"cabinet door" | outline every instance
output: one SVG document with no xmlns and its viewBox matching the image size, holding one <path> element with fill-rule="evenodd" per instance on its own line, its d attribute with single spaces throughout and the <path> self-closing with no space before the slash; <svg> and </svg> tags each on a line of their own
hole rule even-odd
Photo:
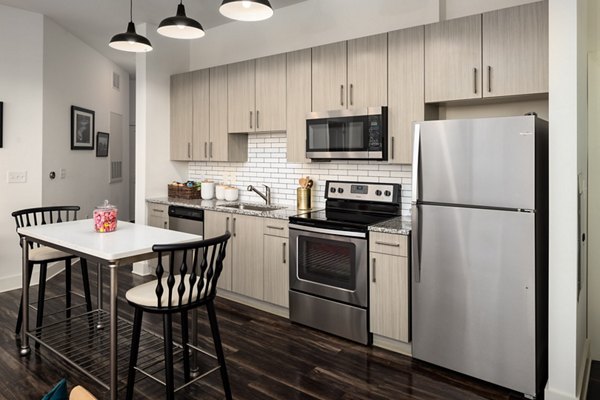
<svg viewBox="0 0 600 400">
<path fill-rule="evenodd" d="M 192 87 L 193 95 L 193 115 L 192 160 L 208 160 L 209 124 L 209 69 L 195 71 L 192 73 L 193 83 Z"/>
<path fill-rule="evenodd" d="M 264 300 L 271 303 L 279 305 L 283 307 L 289 307 L 289 253 L 288 238 L 266 235 L 264 237 Z"/>
<path fill-rule="evenodd" d="M 148 217 L 147 218 L 147 225 L 164 229 L 168 229 L 168 205 L 152 203 L 148 203 L 147 206 Z"/>
<path fill-rule="evenodd" d="M 211 161 L 228 161 L 228 115 L 227 111 L 228 105 L 228 98 L 227 89 L 228 85 L 227 78 L 228 75 L 227 66 L 216 67 L 210 68 L 210 119 L 209 117 L 210 134 L 208 148 L 209 157 Z"/>
<path fill-rule="evenodd" d="M 316 47 L 312 49 L 312 95 L 313 111 L 323 111 L 347 108 L 347 46 L 346 42 L 340 42 L 327 45 Z"/>
<path fill-rule="evenodd" d="M 286 127 L 286 54 L 279 54 L 273 56 L 256 59 L 256 83 L 255 128 L 255 132 L 276 131 L 285 131 Z"/>
<path fill-rule="evenodd" d="M 405 342 L 409 341 L 408 323 L 409 301 L 408 268 L 407 258 L 377 253 L 370 253 L 370 324 L 372 333 Z"/>
<path fill-rule="evenodd" d="M 307 163 L 311 161 L 306 158 L 306 114 L 311 112 L 311 48 L 287 53 L 287 117 L 286 121 L 287 125 L 287 162 Z"/>
<path fill-rule="evenodd" d="M 381 34 L 348 41 L 348 108 L 355 108 L 379 106 L 384 106 L 388 104 L 388 73 L 387 69 L 388 65 L 387 59 L 388 53 L 388 34 Z"/>
<path fill-rule="evenodd" d="M 204 210 L 204 238 L 209 238 L 223 235 L 226 231 L 231 229 L 232 215 L 228 213 L 224 213 Z M 217 287 L 223 289 L 231 291 L 232 289 L 232 264 L 234 249 L 233 237 L 231 237 L 227 246 L 225 259 L 223 263 L 223 268 Z"/>
<path fill-rule="evenodd" d="M 425 102 L 439 102 L 477 98 L 481 98 L 481 14 L 467 17 L 451 20 L 425 26 Z"/>
<path fill-rule="evenodd" d="M 192 88 L 193 77 L 192 73 L 185 73 L 171 76 L 170 99 L 170 156 L 171 160 L 192 160 L 192 118 L 193 92 Z"/>
<path fill-rule="evenodd" d="M 255 124 L 255 60 L 246 61 L 228 65 L 228 132 L 232 133 L 255 132 Z"/>
<path fill-rule="evenodd" d="M 236 214 L 233 214 L 232 231 L 234 241 L 233 264 L 233 291 L 247 296 L 263 300 L 263 295 L 264 280 L 263 273 L 264 269 L 263 262 L 263 222 L 261 218 Z"/>
<path fill-rule="evenodd" d="M 516 7 L 508 8 L 483 14 L 483 74 L 484 78 L 483 91 L 483 97 L 490 97 L 527 94 L 548 92 L 548 3 L 544 1 Z"/>
<path fill-rule="evenodd" d="M 413 28 L 390 32 L 388 37 L 389 45 L 389 60 L 388 69 L 389 73 L 388 144 L 388 162 L 396 164 L 412 164 L 412 122 L 424 120 L 424 26 Z"/>
</svg>

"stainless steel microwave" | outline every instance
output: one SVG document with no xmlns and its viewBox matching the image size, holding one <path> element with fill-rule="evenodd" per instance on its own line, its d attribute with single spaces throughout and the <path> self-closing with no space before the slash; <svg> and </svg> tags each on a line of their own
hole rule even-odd
<svg viewBox="0 0 600 400">
<path fill-rule="evenodd" d="M 306 123 L 306 156 L 311 159 L 322 160 L 343 160 L 347 159 L 368 160 L 387 160 L 387 106 L 357 109 L 339 110 L 323 112 L 314 112 L 307 114 Z"/>
</svg>

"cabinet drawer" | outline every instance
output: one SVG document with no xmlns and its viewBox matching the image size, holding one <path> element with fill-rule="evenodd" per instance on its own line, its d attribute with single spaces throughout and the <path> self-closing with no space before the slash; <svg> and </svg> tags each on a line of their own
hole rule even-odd
<svg viewBox="0 0 600 400">
<path fill-rule="evenodd" d="M 148 214 L 155 217 L 164 218 L 168 218 L 168 205 L 162 204 L 152 203 L 148 203 Z"/>
<path fill-rule="evenodd" d="M 399 256 L 408 256 L 408 237 L 404 235 L 383 233 L 379 232 L 369 232 L 369 244 L 371 252 L 375 252 Z"/>
<path fill-rule="evenodd" d="M 264 218 L 264 234 L 282 237 L 288 237 L 288 220 L 284 220 L 269 218 Z"/>
</svg>

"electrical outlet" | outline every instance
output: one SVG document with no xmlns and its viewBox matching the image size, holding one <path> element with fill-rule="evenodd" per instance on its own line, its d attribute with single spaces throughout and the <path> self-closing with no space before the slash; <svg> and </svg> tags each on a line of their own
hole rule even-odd
<svg viewBox="0 0 600 400">
<path fill-rule="evenodd" d="M 7 183 L 26 183 L 27 181 L 27 171 L 8 171 L 7 174 Z"/>
<path fill-rule="evenodd" d="M 66 169 L 62 168 L 60 170 L 60 177 L 61 179 L 65 179 L 66 177 Z"/>
</svg>

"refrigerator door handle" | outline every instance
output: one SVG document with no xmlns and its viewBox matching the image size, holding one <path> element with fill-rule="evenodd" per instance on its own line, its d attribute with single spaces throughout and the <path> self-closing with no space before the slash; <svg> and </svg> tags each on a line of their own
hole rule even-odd
<svg viewBox="0 0 600 400">
<path fill-rule="evenodd" d="M 412 251 L 412 260 L 413 274 L 415 281 L 415 283 L 419 283 L 421 279 L 421 266 L 420 262 L 421 250 L 421 231 L 420 227 L 421 223 L 421 219 L 419 217 L 419 204 L 413 204 L 411 213 L 412 217 Z"/>
<path fill-rule="evenodd" d="M 415 204 L 420 196 L 419 189 L 419 172 L 420 150 L 420 124 L 416 123 L 414 125 L 413 147 L 413 151 L 412 180 L 412 203 Z"/>
</svg>

